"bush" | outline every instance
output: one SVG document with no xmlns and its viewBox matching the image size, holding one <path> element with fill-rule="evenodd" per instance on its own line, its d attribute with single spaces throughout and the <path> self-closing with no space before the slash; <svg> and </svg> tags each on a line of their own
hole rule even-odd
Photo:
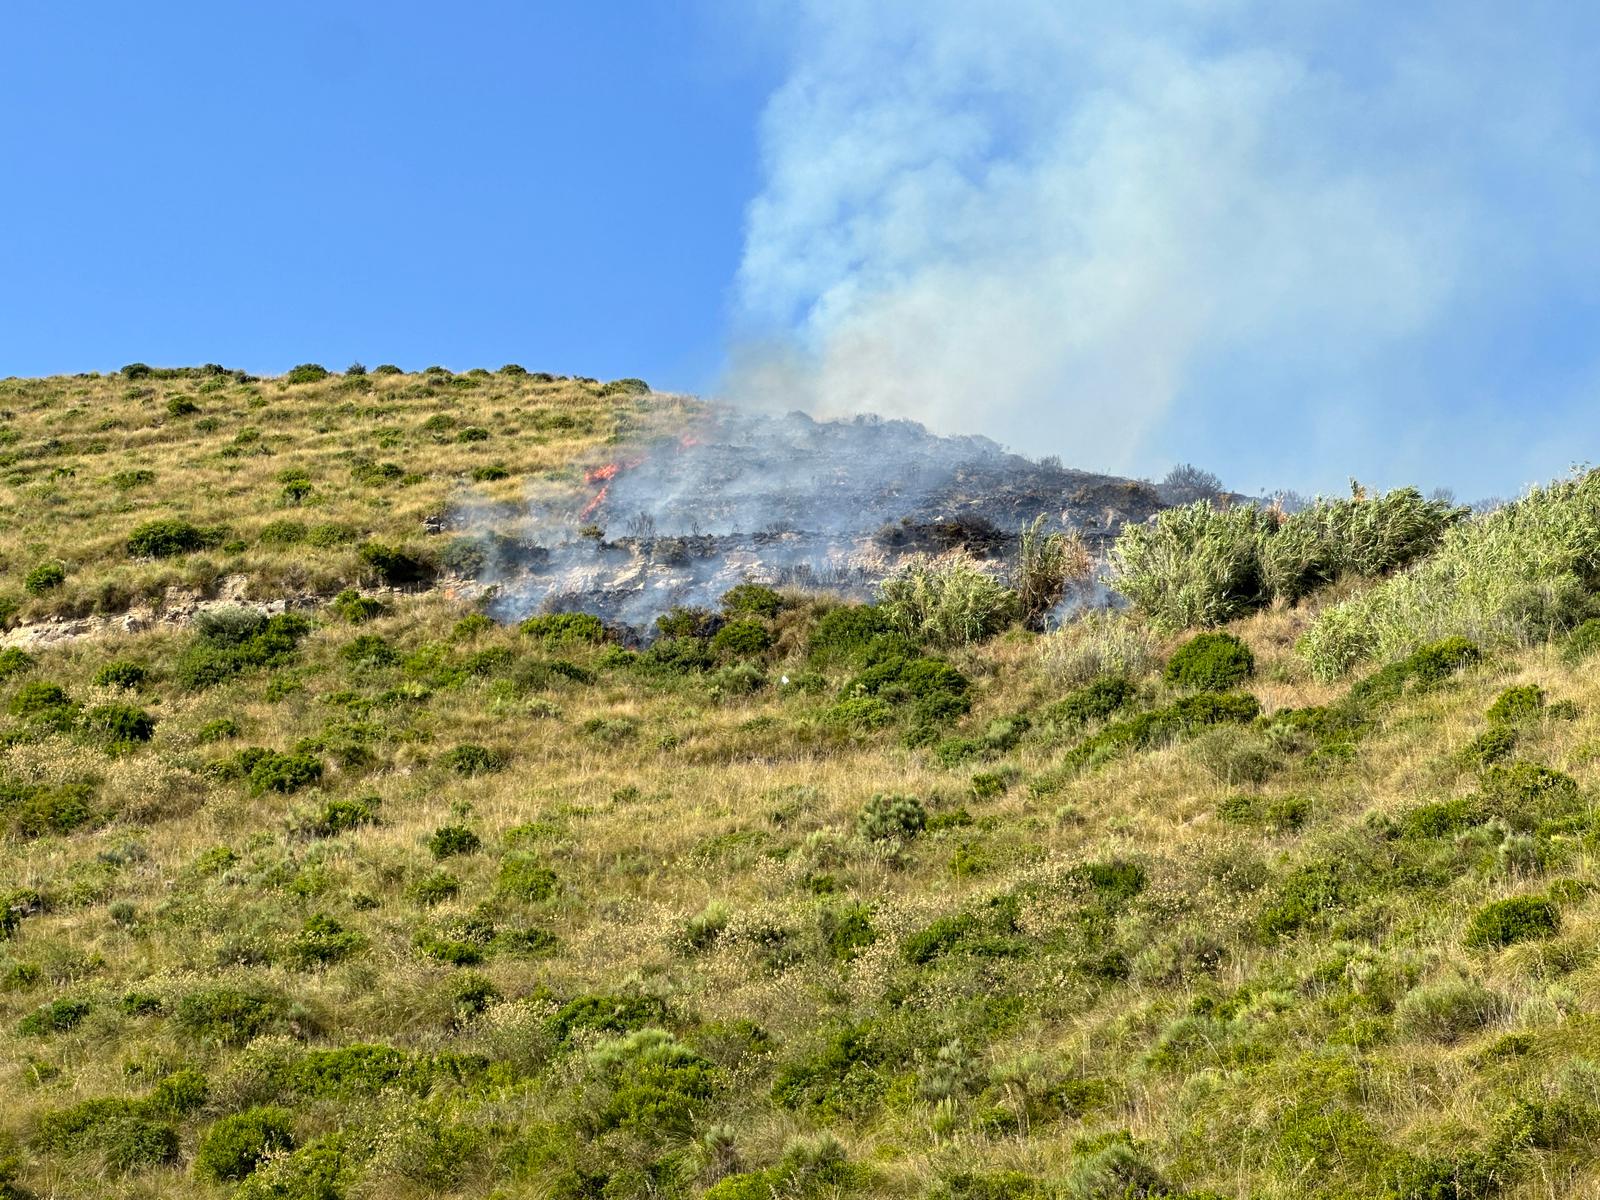
<svg viewBox="0 0 1600 1200">
<path fill-rule="evenodd" d="M 1137 696 L 1137 690 L 1129 680 L 1118 676 L 1102 678 L 1078 688 L 1040 712 L 1040 720 L 1075 728 L 1102 721 L 1131 704 Z"/>
<path fill-rule="evenodd" d="M 294 964 L 303 968 L 315 968 L 339 961 L 357 952 L 365 946 L 365 937 L 354 931 L 346 930 L 337 920 L 324 914 L 316 914 L 309 918 L 289 942 L 289 957 Z"/>
<path fill-rule="evenodd" d="M 814 626 L 807 644 L 807 655 L 815 665 L 822 666 L 855 663 L 864 657 L 868 648 L 881 636 L 892 632 L 892 625 L 886 613 L 878 607 L 866 605 L 842 605 L 825 613 Z"/>
<path fill-rule="evenodd" d="M 912 838 L 922 831 L 927 821 L 926 810 L 916 797 L 877 794 L 872 797 L 856 817 L 856 833 L 865 841 L 894 841 Z"/>
<path fill-rule="evenodd" d="M 568 1041 L 574 1033 L 583 1031 L 610 1034 L 624 1034 L 662 1024 L 666 1016 L 666 1005 L 659 997 L 640 994 L 589 994 L 577 997 L 563 1006 L 550 1018 L 549 1028 L 558 1041 Z"/>
<path fill-rule="evenodd" d="M 262 545 L 277 546 L 286 546 L 295 545 L 305 541 L 307 534 L 307 526 L 302 522 L 290 519 L 280 519 L 273 521 L 262 527 L 258 535 L 258 540 Z"/>
<path fill-rule="evenodd" d="M 1185 690 L 1215 692 L 1227 691 L 1250 677 L 1254 669 L 1254 657 L 1248 646 L 1232 635 L 1225 633 L 1201 633 L 1190 639 L 1173 654 L 1164 671 L 1164 677 L 1168 683 Z"/>
<path fill-rule="evenodd" d="M 551 648 L 582 645 L 599 645 L 610 639 L 604 624 L 599 617 L 585 613 L 550 613 L 529 618 L 521 623 L 519 630 L 523 635 L 541 640 L 546 646 Z"/>
<path fill-rule="evenodd" d="M 1497 698 L 1487 712 L 1487 719 L 1493 725 L 1516 725 L 1537 719 L 1542 713 L 1547 699 L 1541 686 L 1530 684 L 1506 689 Z"/>
<path fill-rule="evenodd" d="M 0 651 L 0 682 L 17 675 L 25 673 L 33 668 L 35 661 L 32 655 L 17 647 L 8 647 Z"/>
<path fill-rule="evenodd" d="M 126 660 L 115 660 L 102 666 L 94 675 L 92 680 L 97 686 L 117 688 L 127 690 L 138 688 L 149 679 L 149 670 L 140 663 Z"/>
<path fill-rule="evenodd" d="M 758 658 L 770 648 L 774 640 L 771 631 L 759 620 L 746 618 L 731 621 L 723 626 L 711 639 L 711 649 L 720 659 Z"/>
<path fill-rule="evenodd" d="M 63 730 L 71 727 L 77 718 L 78 706 L 60 685 L 38 680 L 23 684 L 11 700 L 9 710 L 12 715 Z"/>
<path fill-rule="evenodd" d="M 152 738 L 156 723 L 155 719 L 143 710 L 129 704 L 111 703 L 90 708 L 83 714 L 83 726 L 89 734 L 115 746 L 146 742 Z"/>
<path fill-rule="evenodd" d="M 235 1200 L 344 1200 L 355 1174 L 355 1160 L 347 1148 L 343 1134 L 333 1134 L 280 1157 L 273 1156 L 245 1179 L 235 1193 Z"/>
<path fill-rule="evenodd" d="M 178 1135 L 169 1123 L 150 1117 L 141 1102 L 120 1098 L 102 1097 L 84 1101 L 67 1109 L 47 1113 L 39 1122 L 35 1139 L 42 1149 L 74 1155 L 98 1154 L 108 1169 L 117 1174 L 171 1163 L 177 1158 L 179 1146 Z"/>
<path fill-rule="evenodd" d="M 30 595 L 41 595 L 62 585 L 67 577 L 63 563 L 50 561 L 38 564 L 29 570 L 24 578 L 24 588 Z"/>
<path fill-rule="evenodd" d="M 1600 473 L 1588 471 L 1530 493 L 1488 515 L 1450 527 L 1436 552 L 1413 568 L 1322 612 L 1300 643 L 1300 650 L 1319 679 L 1335 679 L 1363 660 L 1395 657 L 1426 641 L 1456 632 L 1486 643 L 1524 644 L 1549 638 L 1590 614 L 1584 610 L 1600 569 L 1600 526 L 1592 517 L 1600 501 Z"/>
<path fill-rule="evenodd" d="M 176 556 L 215 546 L 223 540 L 224 533 L 217 529 L 203 529 L 185 520 L 177 518 L 165 518 L 147 522 L 135 528 L 126 541 L 129 555 L 141 558 L 163 558 Z"/>
<path fill-rule="evenodd" d="M 439 827 L 428 839 L 428 850 L 437 861 L 453 856 L 475 853 L 481 846 L 481 842 L 477 834 L 465 826 L 455 825 Z"/>
<path fill-rule="evenodd" d="M 249 1176 L 271 1153 L 292 1150 L 295 1146 L 291 1114 L 280 1107 L 258 1107 L 222 1118 L 213 1124 L 202 1137 L 196 1151 L 194 1169 L 198 1175 L 219 1182 L 234 1182 Z"/>
<path fill-rule="evenodd" d="M 1157 661 L 1157 645 L 1154 634 L 1128 614 L 1110 610 L 1092 610 L 1084 613 L 1039 641 L 1039 659 L 1046 673 L 1056 683 L 1067 686 L 1082 686 L 1107 676 L 1136 679 L 1144 675 Z"/>
<path fill-rule="evenodd" d="M 355 666 L 380 668 L 395 665 L 400 659 L 398 652 L 381 636 L 374 634 L 361 634 L 339 649 L 339 655 L 343 660 Z"/>
<path fill-rule="evenodd" d="M 175 1007 L 173 1021 L 179 1031 L 192 1038 L 229 1045 L 240 1045 L 281 1025 L 287 1015 L 287 1005 L 277 993 L 255 985 L 239 986 L 218 983 L 182 995 Z"/>
<path fill-rule="evenodd" d="M 87 1000 L 76 998 L 60 998 L 38 1008 L 21 1019 L 17 1026 L 18 1034 L 24 1036 L 41 1036 L 69 1031 L 79 1025 L 93 1008 Z"/>
<path fill-rule="evenodd" d="M 1560 928 L 1560 915 L 1555 905 L 1543 897 L 1523 896 L 1494 901 L 1475 912 L 1466 929 L 1465 944 L 1475 948 L 1492 948 L 1553 936 Z"/>
<path fill-rule="evenodd" d="M 729 618 L 753 617 L 768 620 L 774 619 L 785 606 L 785 601 L 779 593 L 769 587 L 752 583 L 743 583 L 732 588 L 721 597 L 720 606 L 723 614 Z"/>
<path fill-rule="evenodd" d="M 328 378 L 331 373 L 319 364 L 311 363 L 296 365 L 284 377 L 286 384 L 302 384 L 319 382 Z"/>
<path fill-rule="evenodd" d="M 1021 618 L 1030 629 L 1043 630 L 1050 616 L 1063 601 L 1068 584 L 1088 578 L 1093 564 L 1092 557 L 1076 531 L 1044 533 L 1045 516 L 1041 514 L 1020 532 L 1016 576 L 1016 597 Z"/>
<path fill-rule="evenodd" d="M 458 775 L 471 776 L 494 773 L 503 769 L 506 763 L 506 757 L 499 752 L 474 744 L 461 744 L 443 754 L 439 761 L 445 768 Z"/>
<path fill-rule="evenodd" d="M 204 1074 L 191 1068 L 182 1068 L 160 1080 L 146 1099 L 146 1104 L 152 1111 L 173 1116 L 181 1116 L 199 1109 L 204 1105 L 210 1094 L 209 1082 Z M 124 997 L 123 1009 L 126 1013 L 131 1010 Z"/>
<path fill-rule="evenodd" d="M 38 837 L 53 834 L 65 835 L 93 822 L 99 817 L 93 805 L 93 788 L 85 783 L 68 783 L 52 787 L 29 785 L 7 787 L 0 794 L 0 808 L 8 809 L 14 833 L 25 838 Z"/>
<path fill-rule="evenodd" d="M 939 646 L 958 646 L 985 640 L 1016 620 L 1020 614 L 1016 595 L 965 555 L 955 554 L 940 558 L 910 562 L 879 586 L 879 607 L 891 625 L 907 636 Z"/>
<path fill-rule="evenodd" d="M 340 591 L 329 604 L 330 611 L 340 618 L 352 624 L 360 624 L 386 615 L 389 611 L 389 605 L 376 597 L 366 597 L 353 588 Z"/>
<path fill-rule="evenodd" d="M 130 469 L 113 473 L 109 478 L 113 486 L 120 490 L 125 491 L 154 483 L 156 479 L 156 472 L 148 469 Z"/>
<path fill-rule="evenodd" d="M 310 836 L 321 838 L 332 837 L 356 828 L 377 822 L 378 796 L 332 800 L 301 826 L 301 831 Z"/>
<path fill-rule="evenodd" d="M 249 669 L 282 666 L 291 659 L 300 641 L 310 630 L 310 622 L 298 614 L 284 613 L 269 617 L 245 608 L 225 608 L 202 613 L 196 623 L 198 636 L 180 655 L 174 672 L 178 682 L 189 690 L 198 690 L 218 684 Z"/>
<path fill-rule="evenodd" d="M 558 879 L 555 873 L 530 854 L 511 854 L 503 858 L 499 872 L 497 889 L 502 895 L 520 900 L 541 902 L 554 896 L 559 886 Z"/>
<path fill-rule="evenodd" d="M 200 411 L 199 405 L 189 396 L 173 396 L 167 401 L 166 410 L 171 417 L 180 417 L 194 415 Z"/>
<path fill-rule="evenodd" d="M 253 791 L 258 794 L 269 791 L 290 793 L 319 782 L 324 770 L 322 762 L 309 752 L 284 753 L 257 748 L 240 751 L 238 762 Z"/>
<path fill-rule="evenodd" d="M 196 738 L 202 744 L 207 744 L 236 737 L 239 732 L 239 726 L 233 719 L 224 717 L 204 723 L 196 730 Z"/>
<path fill-rule="evenodd" d="M 1562 648 L 1564 657 L 1571 663 L 1581 662 L 1600 651 L 1600 618 L 1589 618 L 1578 625 L 1568 634 Z"/>
</svg>

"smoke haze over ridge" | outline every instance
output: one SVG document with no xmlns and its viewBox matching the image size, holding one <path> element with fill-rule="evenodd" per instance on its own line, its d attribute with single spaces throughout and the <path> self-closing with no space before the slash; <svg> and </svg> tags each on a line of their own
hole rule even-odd
<svg viewBox="0 0 1600 1200">
<path fill-rule="evenodd" d="M 1158 473 L 1175 458 L 1203 461 L 1244 492 L 1279 485 L 1336 489 L 1346 476 L 1504 491 L 1559 471 L 1595 434 L 1600 357 L 1586 332 L 1599 318 L 1595 82 L 1592 19 L 1561 5 L 1416 5 L 1398 17 L 1379 5 L 1275 7 L 1246 0 L 1077 5 L 1018 0 L 978 6 L 947 0 L 867 5 L 815 0 L 776 20 L 796 52 L 762 119 L 763 189 L 750 205 L 737 291 L 737 344 L 725 389 L 732 396 L 827 416 L 866 411 L 917 419 L 942 432 L 971 432 L 1097 470 Z M 1522 404 L 1526 366 L 1537 361 L 1546 403 L 1534 412 Z"/>
</svg>

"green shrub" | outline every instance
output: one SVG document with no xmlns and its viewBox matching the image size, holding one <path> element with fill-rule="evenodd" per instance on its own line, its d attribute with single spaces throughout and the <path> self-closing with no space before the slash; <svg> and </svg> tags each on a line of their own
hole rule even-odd
<svg viewBox="0 0 1600 1200">
<path fill-rule="evenodd" d="M 841 701 L 824 712 L 823 718 L 826 723 L 864 732 L 884 728 L 894 723 L 896 714 L 893 707 L 883 700 L 870 696 L 855 696 Z"/>
<path fill-rule="evenodd" d="M 1505 689 L 1487 711 L 1487 719 L 1493 725 L 1513 725 L 1525 723 L 1537 719 L 1542 713 L 1547 700 L 1544 691 L 1539 685 L 1530 684 Z"/>
<path fill-rule="evenodd" d="M 455 897 L 460 891 L 460 880 L 455 876 L 442 870 L 433 872 L 413 883 L 408 890 L 410 897 L 420 904 L 430 907 Z"/>
<path fill-rule="evenodd" d="M 1600 475 L 1588 470 L 1528 494 L 1494 512 L 1450 527 L 1436 552 L 1415 567 L 1322 612 L 1302 640 L 1299 649 L 1319 678 L 1335 679 L 1363 660 L 1395 657 L 1428 640 L 1458 632 L 1485 642 L 1517 644 L 1543 640 L 1582 620 L 1600 560 L 1600 528 L 1593 519 L 1600 487 Z"/>
<path fill-rule="evenodd" d="M 231 718 L 223 717 L 204 723 L 196 731 L 197 740 L 203 744 L 211 743 L 236 737 L 240 731 L 237 723 Z"/>
<path fill-rule="evenodd" d="M 177 1158 L 179 1147 L 178 1135 L 169 1123 L 148 1116 L 141 1102 L 121 1098 L 101 1097 L 84 1101 L 69 1108 L 46 1113 L 38 1123 L 35 1141 L 41 1148 L 71 1155 L 98 1155 L 111 1172 L 120 1174 L 170 1163 Z"/>
<path fill-rule="evenodd" d="M 289 941 L 289 958 L 297 965 L 303 968 L 321 967 L 340 961 L 360 951 L 365 945 L 365 938 L 357 932 L 345 929 L 337 920 L 325 914 L 314 914 Z"/>
<path fill-rule="evenodd" d="M 520 624 L 519 630 L 523 635 L 541 640 L 545 645 L 552 648 L 568 646 L 599 645 L 610 639 L 604 624 L 599 617 L 585 613 L 552 613 L 529 618 Z"/>
<path fill-rule="evenodd" d="M 277 546 L 289 546 L 304 542 L 307 535 L 307 526 L 302 522 L 290 519 L 279 519 L 268 523 L 258 532 L 258 540 L 262 545 Z"/>
<path fill-rule="evenodd" d="M 719 1076 L 713 1065 L 662 1029 L 643 1029 L 618 1039 L 600 1042 L 588 1056 L 593 1074 L 610 1088 L 610 1096 L 599 1112 L 598 1123 L 602 1129 L 623 1128 L 647 1136 L 689 1134 L 713 1095 Z"/>
<path fill-rule="evenodd" d="M 1089 683 L 1070 692 L 1060 700 L 1050 705 L 1040 713 L 1041 721 L 1061 724 L 1070 727 L 1078 727 L 1104 720 L 1130 705 L 1137 698 L 1137 690 L 1128 679 L 1118 676 L 1108 676 Z"/>
<path fill-rule="evenodd" d="M 12 715 L 43 725 L 64 730 L 70 728 L 78 718 L 78 706 L 58 684 L 37 680 L 24 683 L 10 701 L 9 710 Z"/>
<path fill-rule="evenodd" d="M 17 1034 L 25 1036 L 40 1036 L 69 1031 L 82 1022 L 93 1008 L 89 1001 L 79 998 L 59 998 L 34 1010 L 18 1021 Z"/>
<path fill-rule="evenodd" d="M 1416 691 L 1425 691 L 1436 687 L 1458 672 L 1483 660 L 1483 650 L 1475 643 L 1462 637 L 1449 637 L 1420 647 L 1404 657 L 1388 664 L 1352 687 L 1349 696 L 1349 703 L 1356 707 L 1393 700 L 1410 688 Z"/>
<path fill-rule="evenodd" d="M 575 1033 L 582 1031 L 606 1034 L 624 1034 L 662 1024 L 666 1017 L 666 1005 L 659 997 L 641 994 L 590 994 L 577 997 L 564 1005 L 549 1019 L 550 1030 L 559 1041 L 566 1041 Z"/>
<path fill-rule="evenodd" d="M 35 664 L 35 659 L 25 651 L 16 647 L 8 647 L 0 651 L 0 682 L 31 670 Z"/>
<path fill-rule="evenodd" d="M 151 1111 L 172 1116 L 180 1116 L 196 1111 L 205 1104 L 210 1094 L 210 1085 L 204 1073 L 191 1068 L 181 1068 L 160 1080 L 146 1099 L 146 1104 Z M 124 1012 L 149 1011 L 138 1005 L 129 1005 L 125 996 L 121 1007 Z"/>
<path fill-rule="evenodd" d="M 6 787 L 0 794 L 0 809 L 8 810 L 14 832 L 24 838 L 39 837 L 51 834 L 65 835 L 96 821 L 99 816 L 93 803 L 95 791 L 88 783 L 67 783 L 54 786 L 28 785 Z"/>
<path fill-rule="evenodd" d="M 361 798 L 331 800 L 301 826 L 302 831 L 309 836 L 321 838 L 333 837 L 356 828 L 378 822 L 377 810 L 380 800 L 375 795 Z"/>
<path fill-rule="evenodd" d="M 510 472 L 504 465 L 497 463 L 492 463 L 473 467 L 469 473 L 469 477 L 475 482 L 488 482 L 506 479 L 510 477 Z"/>
<path fill-rule="evenodd" d="M 203 529 L 185 520 L 174 518 L 165 518 L 147 522 L 135 528 L 127 540 L 128 554 L 140 558 L 167 558 L 219 545 L 225 535 L 218 529 Z"/>
<path fill-rule="evenodd" d="M 498 890 L 502 895 L 528 901 L 543 901 L 552 897 L 558 889 L 559 884 L 555 872 L 546 867 L 534 855 L 517 853 L 508 855 L 502 860 L 498 878 Z"/>
<path fill-rule="evenodd" d="M 236 1200 L 343 1200 L 355 1178 L 357 1160 L 347 1147 L 344 1134 L 333 1134 L 280 1157 L 272 1157 L 244 1180 L 234 1194 Z"/>
<path fill-rule="evenodd" d="M 129 704 L 111 703 L 90 708 L 83 715 L 83 726 L 89 734 L 114 746 L 146 742 L 153 736 L 156 720 L 143 710 Z"/>
<path fill-rule="evenodd" d="M 120 490 L 125 491 L 154 483 L 156 479 L 156 472 L 148 469 L 130 469 L 113 473 L 109 478 L 113 486 Z"/>
<path fill-rule="evenodd" d="M 306 1052 L 289 1070 L 287 1080 L 289 1090 L 300 1096 L 322 1099 L 348 1099 L 359 1096 L 374 1096 L 387 1089 L 395 1088 L 416 1093 L 425 1091 L 428 1085 L 427 1063 L 391 1046 L 363 1043 Z"/>
<path fill-rule="evenodd" d="M 985 640 L 1020 617 L 1017 595 L 965 556 L 954 556 L 908 563 L 880 585 L 879 608 L 891 626 L 908 636 L 938 646 L 961 646 Z"/>
<path fill-rule="evenodd" d="M 65 582 L 66 572 L 63 563 L 50 561 L 38 564 L 28 571 L 24 578 L 24 588 L 30 595 L 40 595 L 59 587 Z"/>
<path fill-rule="evenodd" d="M 173 396 L 167 401 L 166 410 L 171 417 L 181 417 L 197 414 L 200 410 L 199 406 L 190 396 Z"/>
<path fill-rule="evenodd" d="M 807 656 L 815 665 L 822 666 L 854 663 L 859 662 L 876 639 L 893 631 L 892 622 L 880 607 L 865 605 L 843 605 L 826 612 L 814 626 L 807 643 Z"/>
<path fill-rule="evenodd" d="M 856 832 L 865 841 L 896 841 L 912 838 L 922 831 L 927 821 L 926 810 L 916 797 L 879 794 L 873 796 L 857 815 Z"/>
<path fill-rule="evenodd" d="M 400 661 L 400 654 L 382 637 L 375 634 L 360 634 L 340 649 L 339 653 L 342 660 L 357 666 L 380 668 L 394 665 Z"/>
<path fill-rule="evenodd" d="M 475 853 L 481 846 L 481 842 L 477 834 L 465 826 L 453 825 L 438 827 L 428 840 L 428 847 L 435 860 L 442 860 L 452 856 Z"/>
<path fill-rule="evenodd" d="M 754 658 L 763 655 L 773 644 L 773 634 L 760 620 L 747 618 L 733 620 L 722 626 L 711 639 L 711 649 L 720 659 Z"/>
<path fill-rule="evenodd" d="M 235 608 L 208 611 L 197 618 L 195 640 L 179 655 L 174 673 L 180 685 L 190 690 L 199 690 L 219 684 L 247 670 L 285 665 L 292 659 L 299 643 L 311 628 L 310 622 L 298 614 L 284 613 L 268 617 L 247 609 Z"/>
<path fill-rule="evenodd" d="M 302 384 L 319 382 L 328 378 L 331 372 L 317 363 L 305 363 L 293 367 L 284 377 L 285 382 L 289 384 Z"/>
<path fill-rule="evenodd" d="M 1570 663 L 1580 662 L 1600 651 L 1600 618 L 1589 618 L 1573 628 L 1566 638 L 1562 648 L 1563 656 Z"/>
<path fill-rule="evenodd" d="M 140 663 L 124 660 L 117 660 L 106 664 L 97 670 L 93 677 L 93 681 L 97 686 L 118 688 L 127 690 L 136 689 L 145 683 L 149 678 L 149 669 Z"/>
<path fill-rule="evenodd" d="M 330 548 L 345 545 L 356 540 L 357 532 L 350 526 L 335 522 L 326 522 L 311 526 L 307 532 L 306 541 L 308 545 L 321 548 Z"/>
<path fill-rule="evenodd" d="M 822 909 L 819 915 L 819 932 L 830 955 L 838 961 L 849 961 L 874 942 L 877 936 L 871 922 L 871 912 L 866 904 L 859 902 L 850 903 Z"/>
<path fill-rule="evenodd" d="M 1200 633 L 1189 640 L 1175 652 L 1165 668 L 1164 677 L 1169 684 L 1186 690 L 1216 692 L 1227 691 L 1250 677 L 1254 670 L 1254 657 L 1248 646 L 1229 633 Z"/>
<path fill-rule="evenodd" d="M 337 594 L 329 604 L 330 611 L 343 620 L 352 624 L 359 624 L 385 616 L 390 611 L 389 606 L 379 598 L 363 596 L 355 589 L 345 589 Z"/>
<path fill-rule="evenodd" d="M 440 758 L 440 764 L 453 773 L 462 776 L 474 776 L 498 772 L 506 766 L 506 757 L 499 752 L 474 744 L 461 744 L 446 752 Z"/>
<path fill-rule="evenodd" d="M 455 440 L 461 443 L 474 443 L 488 440 L 490 436 L 490 430 L 480 426 L 468 426 L 460 430 L 457 434 Z"/>
<path fill-rule="evenodd" d="M 179 1031 L 192 1038 L 229 1045 L 239 1045 L 279 1027 L 287 1016 L 288 1008 L 283 998 L 276 993 L 258 985 L 214 984 L 184 994 L 174 1008 L 173 1023 Z"/>
<path fill-rule="evenodd" d="M 868 1021 L 837 1026 L 822 1044 L 806 1056 L 790 1060 L 779 1068 L 772 1089 L 772 1098 L 781 1108 L 814 1110 L 823 1115 L 860 1117 L 877 1105 L 888 1085 L 886 1074 L 880 1070 L 888 1058 L 886 1043 L 875 1023 Z"/>
<path fill-rule="evenodd" d="M 785 601 L 779 593 L 768 587 L 753 583 L 743 583 L 732 588 L 721 597 L 720 605 L 722 613 L 730 619 L 749 617 L 771 620 L 785 607 Z"/>
<path fill-rule="evenodd" d="M 1349 882 L 1335 864 L 1327 862 L 1310 863 L 1291 872 L 1279 887 L 1276 894 L 1260 914 L 1257 928 L 1267 937 L 1289 936 L 1315 923 L 1324 913 L 1344 907 L 1350 901 L 1352 893 Z"/>
<path fill-rule="evenodd" d="M 290 793 L 319 782 L 323 773 L 323 764 L 316 756 L 308 752 L 286 753 L 257 748 L 251 748 L 240 752 L 237 759 L 241 772 L 249 782 L 252 791 L 258 794 L 269 791 Z"/>
<path fill-rule="evenodd" d="M 1557 907 L 1546 898 L 1535 896 L 1521 896 L 1491 902 L 1474 913 L 1467 927 L 1464 940 L 1469 947 L 1490 948 L 1553 936 L 1560 928 L 1560 915 Z"/>
<path fill-rule="evenodd" d="M 295 1145 L 292 1116 L 287 1110 L 275 1107 L 258 1107 L 222 1118 L 213 1124 L 202 1137 L 196 1151 L 193 1169 L 201 1177 L 220 1182 L 235 1182 L 252 1173 L 270 1154 L 294 1149 Z"/>
</svg>

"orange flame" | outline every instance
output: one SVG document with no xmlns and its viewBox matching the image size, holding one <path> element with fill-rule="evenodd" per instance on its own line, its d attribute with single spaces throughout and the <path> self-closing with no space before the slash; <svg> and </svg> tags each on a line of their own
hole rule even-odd
<svg viewBox="0 0 1600 1200">
<path fill-rule="evenodd" d="M 608 496 L 610 483 L 623 471 L 636 467 L 644 461 L 643 456 L 631 459 L 614 461 L 586 470 L 584 476 L 584 482 L 589 485 L 602 484 L 598 491 L 579 514 L 579 520 L 587 520 L 591 514 L 603 504 Z"/>
</svg>

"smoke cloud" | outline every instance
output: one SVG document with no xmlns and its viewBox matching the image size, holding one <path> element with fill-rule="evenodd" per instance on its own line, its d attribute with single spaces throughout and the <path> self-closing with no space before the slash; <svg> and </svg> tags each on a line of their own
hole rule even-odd
<svg viewBox="0 0 1600 1200">
<path fill-rule="evenodd" d="M 1054 452 L 1094 469 L 1159 473 L 1176 457 L 1205 460 L 1238 488 L 1337 486 L 1349 472 L 1436 476 L 1441 451 L 1459 459 L 1458 485 L 1505 489 L 1566 464 L 1507 465 L 1504 446 L 1530 414 L 1512 411 L 1497 374 L 1520 355 L 1547 362 L 1553 351 L 1541 326 L 1552 304 L 1599 305 L 1587 280 L 1600 257 L 1589 205 L 1595 178 L 1594 77 L 1577 48 L 1594 40 L 1571 6 L 1343 6 L 1153 0 L 1071 5 L 1052 0 L 811 1 L 784 18 L 785 43 L 800 47 L 762 119 L 763 188 L 750 206 L 737 290 L 738 330 L 726 391 L 734 398 L 831 416 L 862 411 L 916 419 L 942 432 L 983 433 L 1032 454 Z"/>
</svg>

